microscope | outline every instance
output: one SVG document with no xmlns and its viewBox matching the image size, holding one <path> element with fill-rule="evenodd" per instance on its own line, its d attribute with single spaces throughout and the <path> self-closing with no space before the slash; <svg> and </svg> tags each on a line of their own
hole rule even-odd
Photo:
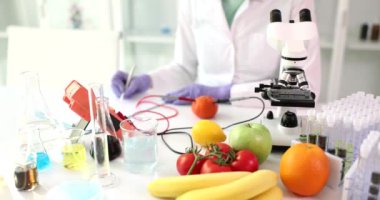
<svg viewBox="0 0 380 200">
<path fill-rule="evenodd" d="M 267 42 L 273 48 L 281 52 L 281 56 L 279 78 L 272 81 L 270 85 L 261 84 L 255 88 L 256 94 L 260 92 L 263 98 L 270 101 L 272 106 L 279 106 L 275 115 L 270 110 L 261 122 L 268 128 L 272 136 L 273 146 L 282 146 L 286 147 L 291 145 L 291 141 L 299 138 L 301 132 L 300 119 L 296 114 L 296 107 L 307 107 L 311 108 L 315 107 L 315 94 L 310 89 L 303 68 L 307 60 L 307 52 L 305 48 L 304 42 L 312 39 L 318 35 L 316 24 L 311 21 L 310 9 L 302 9 L 299 13 L 299 23 L 291 19 L 288 23 L 282 22 L 281 11 L 277 9 L 271 11 L 270 16 L 270 23 L 267 28 Z"/>
</svg>

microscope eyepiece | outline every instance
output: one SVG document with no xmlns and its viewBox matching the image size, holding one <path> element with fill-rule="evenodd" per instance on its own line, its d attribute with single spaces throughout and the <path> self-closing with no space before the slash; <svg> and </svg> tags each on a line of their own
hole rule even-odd
<svg viewBox="0 0 380 200">
<path fill-rule="evenodd" d="M 300 22 L 311 21 L 312 21 L 311 18 L 310 10 L 305 8 L 306 9 L 303 9 L 299 12 Z"/>
<path fill-rule="evenodd" d="M 273 22 L 280 22 L 282 21 L 281 12 L 280 10 L 276 9 L 275 9 L 271 11 L 270 16 L 270 20 L 271 24 Z"/>
</svg>

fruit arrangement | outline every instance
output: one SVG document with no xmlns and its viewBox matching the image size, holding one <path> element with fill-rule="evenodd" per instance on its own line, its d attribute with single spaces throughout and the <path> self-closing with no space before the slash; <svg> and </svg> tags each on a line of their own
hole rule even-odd
<svg viewBox="0 0 380 200">
<path fill-rule="evenodd" d="M 238 125 L 230 132 L 229 145 L 225 143 L 222 143 L 226 138 L 222 128 L 216 123 L 210 120 L 200 120 L 192 127 L 192 136 L 194 141 L 202 147 L 206 149 L 205 155 L 200 154 L 201 150 L 195 149 L 189 150 L 178 158 L 177 163 L 177 170 L 181 176 L 182 175 L 235 171 L 248 171 L 253 172 L 258 169 L 258 164 L 264 162 L 270 154 L 272 147 L 271 135 L 266 127 L 260 124 L 254 123 L 249 123 Z"/>
<path fill-rule="evenodd" d="M 258 171 L 259 165 L 267 159 L 272 149 L 272 142 L 271 135 L 266 127 L 261 124 L 253 123 L 240 124 L 234 127 L 229 134 L 229 144 L 222 142 L 227 140 L 222 128 L 215 122 L 208 120 L 200 120 L 192 127 L 192 135 L 195 142 L 200 145 L 202 149 L 189 149 L 183 154 L 178 157 L 176 165 L 178 173 L 182 176 L 161 178 L 152 181 L 148 186 L 148 190 L 153 196 L 161 198 L 175 198 L 180 200 L 205 199 L 209 200 L 216 199 L 221 200 L 226 199 L 273 200 L 282 199 L 283 194 L 281 189 L 277 185 L 277 174 L 272 171 L 262 169 Z M 318 194 L 324 187 L 327 182 L 329 175 L 329 161 L 323 150 L 316 145 L 303 143 L 294 145 L 287 150 L 282 157 L 280 163 L 280 178 L 286 188 L 290 191 L 301 196 L 312 196 Z"/>
<path fill-rule="evenodd" d="M 148 185 L 148 190 L 153 196 L 161 198 L 175 198 L 179 200 L 207 200 L 217 199 L 220 200 L 229 200 L 264 199 L 278 200 L 282 199 L 282 192 L 277 185 L 278 177 L 275 172 L 268 170 L 260 170 L 252 173 L 246 172 L 228 172 L 182 176 L 160 178 L 153 181 Z"/>
</svg>

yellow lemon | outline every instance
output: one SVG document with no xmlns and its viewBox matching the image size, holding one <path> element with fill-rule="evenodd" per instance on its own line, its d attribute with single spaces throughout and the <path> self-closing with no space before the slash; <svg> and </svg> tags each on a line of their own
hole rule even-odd
<svg viewBox="0 0 380 200">
<path fill-rule="evenodd" d="M 193 140 L 197 143 L 202 146 L 206 146 L 211 144 L 215 144 L 219 142 L 222 142 L 226 140 L 226 137 L 221 127 L 216 123 L 210 120 L 199 120 L 192 128 L 192 134 Z"/>
</svg>

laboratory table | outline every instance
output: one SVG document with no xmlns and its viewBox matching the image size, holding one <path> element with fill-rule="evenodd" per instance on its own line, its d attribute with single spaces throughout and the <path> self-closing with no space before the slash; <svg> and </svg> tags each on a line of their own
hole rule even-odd
<svg viewBox="0 0 380 200">
<path fill-rule="evenodd" d="M 33 191 L 26 192 L 24 191 L 18 192 L 14 186 L 13 175 L 13 152 L 16 134 L 17 134 L 17 120 L 22 112 L 20 95 L 15 89 L 4 87 L 0 87 L 0 109 L 1 113 L 0 154 L 0 176 L 4 177 L 5 184 L 0 182 L 0 199 L 46 199 L 46 195 L 51 188 L 67 180 L 79 180 L 84 178 L 88 178 L 91 171 L 87 172 L 72 171 L 63 168 L 61 164 L 53 160 L 52 168 L 47 171 L 39 173 L 39 178 L 40 186 Z M 103 190 L 104 199 L 126 199 L 141 200 L 156 199 L 149 194 L 146 187 L 149 182 L 159 177 L 178 176 L 176 169 L 176 160 L 178 155 L 170 151 L 159 138 L 159 161 L 155 172 L 150 174 L 133 174 L 126 171 L 121 157 L 111 162 L 111 170 L 118 178 L 118 182 L 117 186 Z M 43 93 L 52 114 L 58 120 L 68 124 L 76 122 L 80 119 L 76 114 L 72 112 L 62 100 L 63 91 L 52 90 Z M 214 120 L 223 127 L 234 122 L 241 121 L 251 118 L 259 113 L 260 108 L 250 108 L 236 107 L 228 105 L 220 105 L 219 110 Z M 179 111 L 179 115 L 170 120 L 171 128 L 187 126 L 191 126 L 199 120 L 191 111 L 190 106 L 175 106 Z M 340 199 L 341 189 L 333 189 L 326 187 L 317 196 L 311 197 L 300 197 L 288 192 L 279 179 L 279 184 L 284 192 L 284 199 L 312 199 L 335 200 Z M 111 92 L 106 92 L 106 96 L 110 97 L 110 105 L 127 115 L 132 114 L 135 110 L 134 106 L 137 99 L 126 101 L 121 101 L 115 98 Z M 183 135 L 169 135 L 165 138 L 174 148 L 182 151 L 190 145 L 188 137 Z M 272 152 L 268 159 L 259 167 L 262 169 L 269 169 L 279 172 L 279 161 L 283 152 Z M 225 132 L 228 138 L 229 128 Z M 157 110 L 161 112 L 171 112 L 164 110 Z M 160 124 L 159 128 L 165 126 Z M 144 105 L 148 107 L 152 105 Z"/>
</svg>

